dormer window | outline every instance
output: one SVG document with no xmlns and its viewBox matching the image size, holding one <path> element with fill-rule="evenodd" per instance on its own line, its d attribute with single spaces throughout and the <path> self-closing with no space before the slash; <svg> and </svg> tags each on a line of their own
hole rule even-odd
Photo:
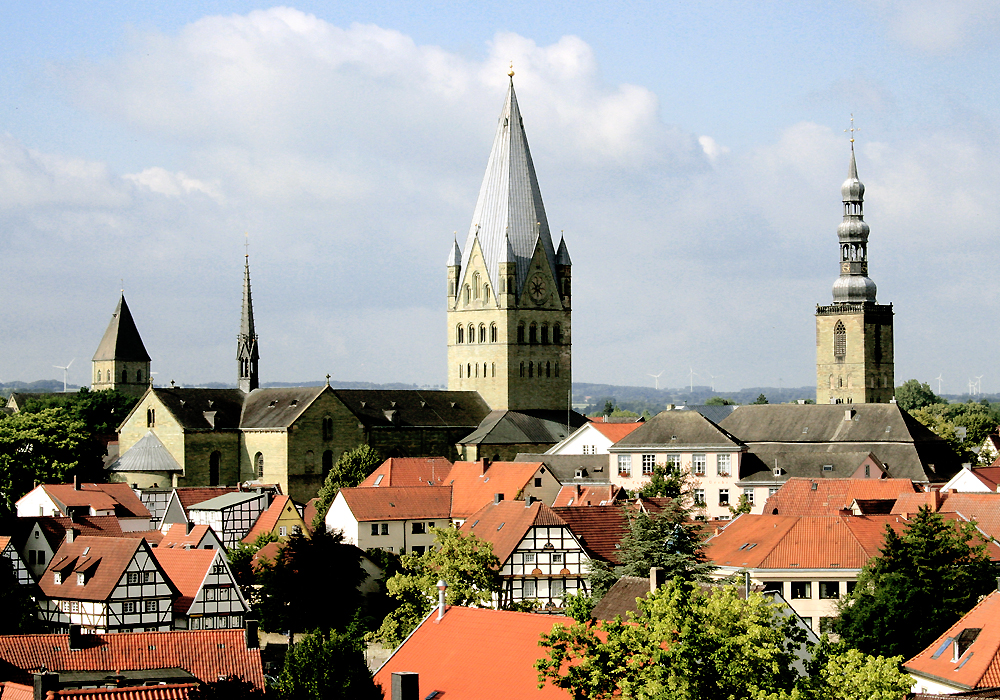
<svg viewBox="0 0 1000 700">
<path fill-rule="evenodd" d="M 62 573 L 57 571 L 58 572 L 54 572 L 54 584 L 59 585 L 63 584 L 62 583 Z"/>
<path fill-rule="evenodd" d="M 81 572 L 76 574 L 76 584 L 79 586 L 83 586 L 85 583 L 85 574 Z"/>
</svg>

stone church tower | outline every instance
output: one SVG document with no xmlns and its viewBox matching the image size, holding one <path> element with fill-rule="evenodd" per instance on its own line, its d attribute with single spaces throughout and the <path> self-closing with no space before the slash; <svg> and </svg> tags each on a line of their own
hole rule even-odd
<svg viewBox="0 0 1000 700">
<path fill-rule="evenodd" d="M 150 382 L 150 365 L 151 359 L 144 346 L 123 294 L 122 295 L 92 361 L 93 369 L 93 381 L 90 390 L 116 390 L 123 393 L 140 396 L 144 393 Z"/>
<path fill-rule="evenodd" d="M 248 257 L 246 254 L 241 319 L 238 341 L 237 359 L 238 363 L 238 388 L 247 393 L 259 388 L 258 365 L 259 356 L 258 351 L 258 338 L 255 332 L 252 304 Z"/>
<path fill-rule="evenodd" d="M 478 391 L 492 410 L 567 409 L 570 401 L 571 377 L 571 260 L 564 240 L 554 249 L 514 90 L 512 70 L 510 84 L 464 249 L 460 249 L 456 240 L 448 257 L 448 389 Z"/>
<path fill-rule="evenodd" d="M 852 137 L 849 175 L 842 187 L 844 218 L 838 228 L 840 269 L 840 276 L 833 285 L 833 304 L 816 308 L 817 370 L 817 403 L 888 403 L 894 395 L 893 305 L 881 305 L 876 302 L 876 285 L 868 276 L 868 248 L 869 226 L 863 219 L 864 186 L 858 178 Z"/>
</svg>

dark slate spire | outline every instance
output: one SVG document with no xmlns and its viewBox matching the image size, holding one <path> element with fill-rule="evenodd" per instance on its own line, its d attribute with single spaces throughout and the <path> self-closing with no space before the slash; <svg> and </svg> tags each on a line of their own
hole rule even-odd
<svg viewBox="0 0 1000 700">
<path fill-rule="evenodd" d="M 112 360 L 138 362 L 150 362 L 151 359 L 146 350 L 140 336 L 123 294 L 122 294 L 111 320 L 94 356 L 93 361 Z"/>
<path fill-rule="evenodd" d="M 507 254 L 507 240 L 516 261 L 515 291 L 519 294 L 526 280 L 529 264 L 535 249 L 536 242 L 540 240 L 555 278 L 555 255 L 548 224 L 511 77 L 506 100 L 500 116 L 494 142 L 477 202 L 463 254 L 463 275 L 468 269 L 469 258 L 477 235 L 482 249 L 491 283 L 498 290 L 498 265 Z"/>
<path fill-rule="evenodd" d="M 558 248 L 556 260 L 556 265 L 571 265 L 571 259 L 568 250 L 568 246 L 566 245 L 564 237 L 562 237 Z"/>
<path fill-rule="evenodd" d="M 842 199 L 844 206 L 843 221 L 838 227 L 840 266 L 840 276 L 833 285 L 833 303 L 853 303 L 876 302 L 877 285 L 868 277 L 868 260 L 867 256 L 868 240 L 870 229 L 863 216 L 863 204 L 865 188 L 858 177 L 853 137 L 852 139 L 848 179 L 842 184 Z"/>
<path fill-rule="evenodd" d="M 258 366 L 259 355 L 253 315 L 248 255 L 245 255 L 245 272 L 243 290 L 243 299 L 237 356 L 238 364 L 239 388 L 243 391 L 248 393 L 259 387 Z"/>
</svg>

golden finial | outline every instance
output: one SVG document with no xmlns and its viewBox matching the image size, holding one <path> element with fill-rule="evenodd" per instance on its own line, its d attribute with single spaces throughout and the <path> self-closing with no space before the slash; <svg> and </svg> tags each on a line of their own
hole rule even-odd
<svg viewBox="0 0 1000 700">
<path fill-rule="evenodd" d="M 510 66 L 510 68 L 508 74 L 508 76 L 512 78 L 514 75 L 513 64 L 511 61 Z"/>
<path fill-rule="evenodd" d="M 850 118 L 851 125 L 849 129 L 844 130 L 845 133 L 850 132 L 851 136 L 850 138 L 850 142 L 852 145 L 852 149 L 855 140 L 854 137 L 854 132 L 860 131 L 860 127 L 855 127 L 854 122 L 853 113 L 851 113 L 851 120 Z"/>
</svg>

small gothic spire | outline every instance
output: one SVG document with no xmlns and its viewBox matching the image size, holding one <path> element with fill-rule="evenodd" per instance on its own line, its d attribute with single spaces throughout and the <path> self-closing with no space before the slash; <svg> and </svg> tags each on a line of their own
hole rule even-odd
<svg viewBox="0 0 1000 700">
<path fill-rule="evenodd" d="M 243 289 L 243 298 L 237 355 L 238 367 L 238 385 L 241 390 L 248 393 L 259 387 L 258 366 L 259 357 L 258 344 L 258 337 L 255 331 L 250 280 L 248 253 L 245 253 L 245 269 Z"/>
</svg>

